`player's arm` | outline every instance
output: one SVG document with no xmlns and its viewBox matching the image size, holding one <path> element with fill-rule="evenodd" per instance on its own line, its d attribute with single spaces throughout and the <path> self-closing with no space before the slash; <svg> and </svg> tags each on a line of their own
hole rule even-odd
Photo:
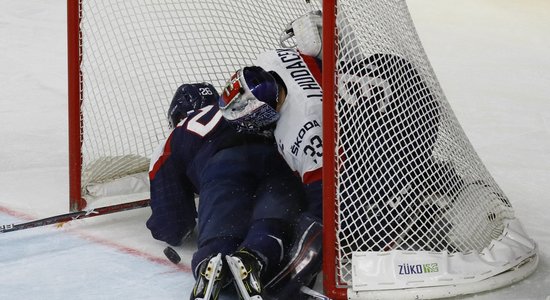
<svg viewBox="0 0 550 300">
<path fill-rule="evenodd" d="M 184 169 L 178 162 L 172 151 L 171 146 L 173 136 L 171 135 L 163 146 L 157 150 L 156 154 L 152 158 L 151 167 L 149 173 L 151 199 L 150 203 L 152 214 L 145 224 L 155 239 L 163 241 L 171 245 L 177 245 L 192 232 L 196 224 L 196 216 L 197 216 L 192 186 L 185 177 Z"/>
</svg>

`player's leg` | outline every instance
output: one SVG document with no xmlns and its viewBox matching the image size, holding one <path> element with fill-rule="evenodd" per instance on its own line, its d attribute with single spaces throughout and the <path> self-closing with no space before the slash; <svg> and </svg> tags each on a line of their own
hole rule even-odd
<svg viewBox="0 0 550 300">
<path fill-rule="evenodd" d="M 309 286 L 315 279 L 322 267 L 322 225 L 319 220 L 306 214 L 303 214 L 298 217 L 298 222 L 293 229 L 292 247 L 285 255 L 285 260 L 284 267 L 265 285 L 264 299 L 289 299 L 296 298 L 300 293 L 301 286 Z"/>
<path fill-rule="evenodd" d="M 291 223 L 295 220 L 303 205 L 304 198 L 303 189 L 298 177 L 293 174 L 273 147 L 273 152 L 262 161 L 256 162 L 264 165 L 264 169 L 269 171 L 261 175 L 264 179 L 257 189 L 253 215 L 252 224 L 245 239 L 241 245 L 240 250 L 227 257 L 229 265 L 234 267 L 233 269 L 236 283 L 240 290 L 241 294 L 246 293 L 251 297 L 262 294 L 263 290 L 263 283 L 267 282 L 280 267 L 291 233 Z"/>
<path fill-rule="evenodd" d="M 230 282 L 231 277 L 225 264 L 221 264 L 221 270 L 218 274 L 220 278 L 211 277 L 210 268 L 217 266 L 219 263 L 216 259 L 217 255 L 221 253 L 222 262 L 226 255 L 234 252 L 244 239 L 250 226 L 255 188 L 257 184 L 255 177 L 251 175 L 254 170 L 251 163 L 247 162 L 250 157 L 245 149 L 241 147 L 234 147 L 225 149 L 217 153 L 206 165 L 201 175 L 200 197 L 198 209 L 198 250 L 193 254 L 192 266 L 197 280 L 192 294 L 191 299 L 201 298 L 205 295 L 209 285 L 214 285 L 214 296 L 225 284 Z"/>
</svg>

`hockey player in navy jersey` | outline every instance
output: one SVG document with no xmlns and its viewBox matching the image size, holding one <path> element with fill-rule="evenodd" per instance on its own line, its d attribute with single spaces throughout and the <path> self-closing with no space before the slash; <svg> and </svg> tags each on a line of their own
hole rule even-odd
<svg viewBox="0 0 550 300">
<path fill-rule="evenodd" d="M 237 270 L 234 281 L 240 291 L 245 290 L 252 299 L 261 299 L 262 285 L 279 267 L 289 231 L 288 224 L 295 219 L 303 200 L 303 191 L 300 183 L 278 153 L 271 137 L 238 133 L 222 116 L 217 104 L 218 94 L 210 84 L 185 84 L 179 87 L 170 106 L 168 115 L 172 131 L 164 143 L 153 156 L 149 173 L 152 214 L 146 224 L 154 238 L 176 246 L 194 229 L 196 214 L 194 195 L 199 194 L 198 217 L 198 249 L 193 255 L 192 266 L 197 280 L 189 299 L 217 299 L 220 289 L 234 279 L 228 271 L 228 265 Z M 265 92 L 262 84 L 250 87 L 253 93 L 260 94 Z"/>
</svg>

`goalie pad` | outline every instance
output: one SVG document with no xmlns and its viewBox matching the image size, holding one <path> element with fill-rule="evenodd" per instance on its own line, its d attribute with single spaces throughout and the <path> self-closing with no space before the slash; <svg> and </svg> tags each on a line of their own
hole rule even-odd
<svg viewBox="0 0 550 300">
<path fill-rule="evenodd" d="M 296 47 L 299 52 L 305 55 L 312 56 L 322 60 L 322 15 L 321 11 L 312 11 L 300 17 L 288 24 L 280 38 L 280 46 L 287 48 L 292 48 Z M 294 38 L 294 43 L 290 42 L 291 38 Z"/>
<path fill-rule="evenodd" d="M 303 286 L 307 286 L 314 282 L 317 275 L 321 270 L 322 264 L 322 224 L 310 216 L 303 215 L 295 228 L 294 243 L 287 255 L 287 263 L 285 267 L 266 284 L 264 291 L 264 299 L 295 299 L 296 295 L 300 294 L 300 290 Z"/>
</svg>

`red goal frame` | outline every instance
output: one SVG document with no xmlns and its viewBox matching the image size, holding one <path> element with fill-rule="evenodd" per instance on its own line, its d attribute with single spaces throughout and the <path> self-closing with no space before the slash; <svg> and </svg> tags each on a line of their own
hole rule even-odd
<svg viewBox="0 0 550 300">
<path fill-rule="evenodd" d="M 67 0 L 67 26 L 68 48 L 68 107 L 69 155 L 69 211 L 78 211 L 84 209 L 86 202 L 81 196 L 81 182 L 80 173 L 82 160 L 81 155 L 81 120 L 80 103 L 82 95 L 82 80 L 80 71 L 81 53 L 81 39 L 79 27 L 80 17 L 80 0 Z"/>
<path fill-rule="evenodd" d="M 339 199 L 341 195 L 338 185 L 341 179 L 339 171 L 345 168 L 340 165 L 341 161 L 337 156 L 342 156 L 342 152 L 349 148 L 337 148 L 340 144 L 339 130 L 342 131 L 346 130 L 346 124 L 339 117 L 341 105 L 346 103 L 341 100 L 338 89 L 339 82 L 344 76 L 337 76 L 343 67 L 338 68 L 342 61 L 339 61 L 339 56 L 345 56 L 350 50 L 343 44 L 339 44 L 339 36 L 345 36 L 345 29 L 354 28 L 348 24 L 341 25 L 347 20 L 345 14 L 348 13 L 352 14 L 361 9 L 357 3 L 348 3 L 343 0 L 319 0 L 323 5 L 323 34 L 322 32 L 323 46 L 322 84 L 323 92 L 323 124 L 324 128 L 323 133 L 323 150 L 324 154 L 323 161 L 324 166 L 323 171 L 323 238 L 323 283 L 325 294 L 330 298 L 335 300 L 342 299 L 379 297 L 371 292 L 377 292 L 384 289 L 372 289 L 368 290 L 355 287 L 352 288 L 359 280 L 355 281 L 357 277 L 353 277 L 354 283 L 349 274 L 355 275 L 350 271 L 351 261 L 351 254 L 355 254 L 359 251 L 355 246 L 351 249 L 344 244 L 340 243 L 340 240 L 345 239 L 340 231 L 339 226 L 345 226 L 345 221 L 341 221 L 348 215 L 342 215 L 338 210 L 346 204 L 345 198 Z M 95 198 L 87 198 L 88 188 L 82 188 L 82 184 L 86 185 L 86 176 L 82 176 L 82 168 L 87 168 L 87 159 L 86 150 L 82 151 L 82 147 L 86 148 L 87 139 L 83 138 L 84 131 L 89 132 L 89 127 L 83 128 L 85 123 L 94 118 L 86 118 L 81 110 L 87 103 L 93 103 L 86 100 L 88 91 L 103 90 L 100 85 L 96 85 L 101 88 L 88 88 L 88 69 L 84 66 L 88 60 L 87 57 L 88 53 L 87 35 L 86 31 L 81 32 L 81 26 L 86 29 L 87 18 L 82 19 L 84 13 L 81 13 L 82 8 L 86 9 L 87 4 L 86 0 L 67 0 L 68 72 L 68 111 L 69 115 L 68 119 L 69 143 L 69 210 L 72 212 L 84 211 L 89 212 L 94 209 L 93 205 Z M 386 23 L 382 20 L 377 20 L 388 25 L 386 29 L 377 29 L 375 36 L 379 33 L 387 33 L 391 36 L 391 29 L 395 24 L 399 24 L 401 19 L 407 22 L 404 26 L 410 34 L 409 39 L 414 45 L 414 47 L 405 48 L 415 52 L 413 56 L 422 62 L 423 79 L 429 78 L 432 80 L 431 91 L 437 90 L 442 100 L 442 104 L 448 104 L 439 88 L 437 81 L 429 63 L 415 34 L 414 29 L 408 18 L 408 11 L 404 9 L 400 10 L 403 14 L 394 13 L 391 8 L 386 7 L 387 4 L 394 4 L 398 2 L 406 6 L 404 0 L 384 0 L 380 1 L 375 1 L 361 2 L 366 5 L 362 9 L 370 14 L 368 18 L 364 17 L 359 20 L 368 20 L 375 19 L 379 16 L 383 18 L 395 17 L 390 22 Z M 531 262 L 523 262 L 514 266 L 521 271 L 516 275 L 510 275 L 516 272 L 513 270 L 506 270 L 506 274 L 511 277 L 504 277 L 497 281 L 484 280 L 482 284 L 473 286 L 480 291 L 496 288 L 494 282 L 505 284 L 509 284 L 522 278 L 532 272 L 536 266 L 536 254 Z M 96 208 L 94 216 L 109 213 L 147 206 L 149 205 L 149 199 L 144 199 L 137 201 L 118 204 Z M 284 29 L 286 24 L 277 24 L 273 22 L 275 29 L 258 25 L 254 28 L 253 35 L 258 36 L 265 33 L 270 33 L 266 40 L 269 40 L 269 48 L 276 44 L 277 40 L 271 38 L 280 33 L 279 28 Z M 439 297 L 459 295 L 465 291 L 473 291 L 464 288 L 451 285 L 447 285 L 428 295 L 443 295 Z M 311 1 L 305 0 L 293 0 L 295 4 L 284 3 L 278 8 L 271 2 L 265 1 L 265 7 L 267 12 L 284 12 L 283 6 L 292 5 L 298 6 Z M 244 20 L 248 22 L 246 25 L 250 25 L 250 20 L 257 16 L 250 16 L 247 18 L 243 18 L 243 11 L 247 11 L 250 6 L 258 6 L 258 2 L 248 1 L 242 1 L 238 4 L 245 4 L 246 8 L 237 10 L 237 17 L 233 16 L 234 20 Z M 216 64 L 208 65 L 209 70 L 207 74 L 201 73 L 200 79 L 210 81 L 219 79 L 211 74 L 223 73 L 212 69 Z M 458 131 L 461 130 L 458 123 L 453 123 L 455 120 L 450 106 L 445 116 L 452 127 Z M 401 296 L 411 295 L 407 292 L 416 288 L 393 288 L 393 298 Z M 482 187 L 477 190 L 469 190 L 468 192 L 475 196 L 468 197 L 464 196 L 466 204 L 468 199 L 475 199 L 479 198 L 473 193 L 480 191 L 485 187 L 493 184 L 492 179 L 488 176 L 483 176 L 492 183 Z M 234 27 L 227 31 L 220 29 L 210 31 L 228 34 L 240 34 L 240 36 L 250 36 L 239 32 Z M 370 277 L 371 271 L 366 275 L 363 273 L 361 278 L 367 278 L 369 286 L 372 281 L 376 281 L 378 274 Z M 103 35 L 108 36 L 109 40 L 103 41 L 101 45 L 111 44 L 111 40 L 116 40 L 116 37 L 112 37 L 104 33 L 113 32 L 113 30 L 103 31 Z M 186 8 L 193 2 L 185 0 L 176 3 L 184 8 L 183 10 L 192 11 Z M 150 16 L 153 9 L 149 2 L 142 15 Z M 111 101 L 109 97 L 98 97 L 107 100 L 104 105 L 99 105 L 95 107 L 110 107 L 108 104 L 117 102 Z M 364 9 L 371 4 L 379 4 L 384 10 L 368 9 Z M 193 77 L 185 78 L 182 74 L 178 74 L 177 81 L 184 80 L 195 80 L 199 77 Z M 262 43 L 256 39 L 252 39 L 253 44 L 248 47 L 251 49 L 258 50 L 256 46 Z M 218 48 L 214 48 L 208 55 L 216 57 L 218 53 L 224 53 Z M 536 253 L 536 247 L 530 245 L 526 245 L 532 247 L 525 251 L 524 255 L 531 253 Z M 476 158 L 475 150 L 467 148 L 469 158 Z M 362 39 L 370 42 L 362 44 L 377 45 L 372 40 L 372 35 Z M 341 26 L 341 32 L 338 32 L 337 25 L 337 8 L 343 17 L 338 19 L 338 26 Z M 209 20 L 206 17 L 204 22 L 200 24 L 204 27 L 208 27 L 211 25 Z M 352 128 L 356 129 L 364 129 L 362 120 L 360 117 L 359 125 Z M 164 81 L 166 81 L 165 73 L 159 72 L 150 72 L 156 74 L 161 74 L 160 78 Z M 289 16 L 278 16 L 271 21 L 276 21 L 283 20 Z M 119 63 L 124 61 L 124 57 L 117 57 L 112 61 Z M 399 36 L 395 35 L 385 40 L 396 40 L 400 42 Z M 224 18 L 228 16 L 228 11 L 222 11 L 220 17 Z M 228 60 L 236 64 L 234 56 L 230 58 L 224 58 L 224 62 Z M 115 1 L 108 4 L 126 4 L 126 2 L 120 1 Z M 356 172 L 361 166 L 354 165 L 355 168 L 351 168 L 352 172 Z M 181 13 L 171 20 L 182 20 Z M 188 39 L 183 39 L 179 37 L 173 40 L 188 42 Z M 360 24 L 359 29 L 367 29 L 368 25 Z M 463 216 L 460 214 L 449 215 L 449 219 L 454 216 L 458 218 Z M 136 200 L 136 198 L 144 198 L 148 195 L 140 195 L 130 200 Z M 200 52 L 200 58 L 194 61 L 203 60 L 204 53 Z M 141 28 L 141 32 L 149 31 L 150 27 Z M 209 7 L 203 11 L 213 12 L 217 12 Z M 162 5 L 161 9 L 164 13 L 165 7 L 165 3 L 157 3 Z M 162 20 L 167 20 L 164 14 L 159 14 Z M 462 221 L 459 225 L 470 225 L 468 222 Z M 242 48 L 237 51 L 228 53 L 243 53 Z M 368 77 L 361 74 L 354 74 L 361 78 Z M 339 256 L 343 253 L 348 256 L 343 259 Z M 419 286 L 423 288 L 431 289 L 433 286 Z M 93 140 L 104 141 L 100 138 L 94 138 Z M 356 197 L 361 201 L 360 204 L 364 203 L 362 198 Z M 371 173 L 366 171 L 360 174 L 362 175 Z M 495 182 L 493 190 L 498 190 Z M 111 18 L 109 24 L 115 24 Z M 362 220 L 362 219 L 353 217 L 353 220 Z M 177 46 L 170 49 L 176 49 L 181 50 Z M 142 111 L 141 115 L 145 115 L 148 113 Z M 145 174 L 146 169 L 139 171 Z M 347 111 L 344 111 L 341 115 L 346 115 Z M 464 135 L 464 143 L 468 142 Z M 376 155 L 371 155 L 368 157 L 379 157 Z M 231 65 L 225 67 L 232 68 L 235 66 Z M 287 13 L 298 12 L 297 8 L 296 10 Z M 113 126 L 109 132 L 114 132 Z M 173 57 L 180 57 L 179 53 Z M 140 39 L 139 46 L 143 45 Z M 265 40 L 263 45 L 268 45 Z M 360 32 L 360 30 L 356 30 L 352 32 Z M 368 50 L 363 53 L 371 53 Z M 99 78 L 105 74 L 102 72 Z M 352 139 L 353 143 L 358 139 Z M 506 208 L 504 212 L 508 212 L 508 208 Z M 361 261 L 355 265 L 361 265 Z M 399 47 L 389 48 L 392 50 Z M 372 253 L 380 250 L 370 251 Z M 154 57 L 161 57 L 160 54 Z M 102 15 L 97 13 L 92 15 Z M 152 49 L 157 49 L 156 45 Z M 218 62 L 223 58 L 218 58 Z M 118 44 L 125 45 L 123 42 Z M 174 83 L 170 82 L 171 87 Z M 343 263 L 347 266 L 342 267 Z M 350 17 L 350 20 L 356 20 Z M 454 149 L 451 145 L 449 148 Z M 449 293 L 451 290 L 454 294 Z M 302 14 L 304 10 L 300 10 Z M 256 51 L 254 55 L 258 55 Z M 239 62 L 239 66 L 243 64 Z M 361 153 L 369 153 L 365 151 Z M 87 203 L 87 199 L 91 203 Z M 511 218 L 506 215 L 509 220 Z M 458 196 L 458 191 L 455 190 Z M 355 210 L 360 210 L 361 207 Z"/>
<path fill-rule="evenodd" d="M 69 212 L 75 212 L 87 209 L 87 201 L 82 197 L 81 182 L 82 156 L 81 149 L 82 142 L 81 138 L 82 130 L 82 115 L 80 109 L 83 95 L 82 88 L 82 76 L 80 68 L 82 57 L 82 39 L 80 30 L 81 8 L 81 0 L 67 0 L 67 31 L 68 71 L 68 125 L 69 147 Z M 93 216 L 111 213 L 131 209 L 145 207 L 149 205 L 149 198 L 136 201 L 106 206 L 96 212 Z"/>
<path fill-rule="evenodd" d="M 323 101 L 323 126 L 332 130 L 323 130 L 323 150 L 324 154 L 323 163 L 323 221 L 324 225 L 323 246 L 323 283 L 325 292 L 327 296 L 333 299 L 347 299 L 347 290 L 343 288 L 339 288 L 336 275 L 337 271 L 335 258 L 337 257 L 336 238 L 336 188 L 334 171 L 336 166 L 334 158 L 335 156 L 335 141 L 336 137 L 335 132 L 336 125 L 335 118 L 336 80 L 335 76 L 336 50 L 336 0 L 324 0 L 323 5 L 323 60 L 322 73 Z"/>
</svg>

